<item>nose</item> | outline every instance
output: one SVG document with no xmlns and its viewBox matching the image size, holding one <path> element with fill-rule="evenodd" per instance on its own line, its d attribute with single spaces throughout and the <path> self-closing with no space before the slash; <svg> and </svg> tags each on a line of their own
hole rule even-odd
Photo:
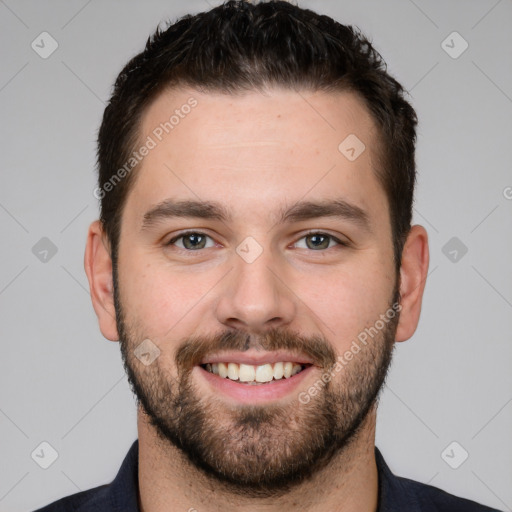
<svg viewBox="0 0 512 512">
<path fill-rule="evenodd" d="M 269 251 L 264 251 L 254 262 L 248 263 L 236 254 L 233 256 L 234 262 L 234 268 L 228 275 L 220 292 L 221 294 L 216 306 L 216 316 L 219 322 L 229 327 L 245 330 L 256 333 L 261 333 L 271 328 L 277 328 L 289 325 L 295 317 L 297 308 L 296 298 L 286 281 L 286 276 L 283 270 L 280 271 L 272 260 Z"/>
</svg>

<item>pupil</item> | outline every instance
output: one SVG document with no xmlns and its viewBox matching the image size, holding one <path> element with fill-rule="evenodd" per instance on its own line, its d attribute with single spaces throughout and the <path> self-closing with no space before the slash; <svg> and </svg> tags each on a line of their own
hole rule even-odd
<svg viewBox="0 0 512 512">
<path fill-rule="evenodd" d="M 201 248 L 204 244 L 204 238 L 206 238 L 201 235 L 197 234 L 188 234 L 184 239 L 184 244 L 186 248 L 193 249 Z"/>
<path fill-rule="evenodd" d="M 312 249 L 325 248 L 327 248 L 329 242 L 327 237 L 323 235 L 311 235 L 308 239 L 308 247 Z"/>
</svg>

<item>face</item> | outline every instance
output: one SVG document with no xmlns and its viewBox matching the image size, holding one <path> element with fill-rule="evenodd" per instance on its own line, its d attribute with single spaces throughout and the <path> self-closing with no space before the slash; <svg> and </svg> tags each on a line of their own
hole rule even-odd
<svg viewBox="0 0 512 512">
<path fill-rule="evenodd" d="M 144 158 L 124 207 L 114 285 L 117 325 L 124 363 L 134 392 L 160 438 L 183 451 L 192 463 L 209 475 L 246 494 L 269 495 L 294 485 L 325 465 L 353 440 L 375 402 L 390 363 L 398 315 L 389 315 L 397 290 L 388 202 L 376 175 L 376 129 L 361 100 L 349 93 L 297 93 L 281 90 L 233 96 L 175 89 L 162 94 L 144 114 L 141 140 L 156 142 Z M 358 157 L 337 148 L 348 135 L 354 134 L 366 147 Z M 158 355 L 150 364 L 135 357 L 141 346 Z M 167 135 L 161 127 L 177 109 L 182 113 Z M 192 99 L 197 102 L 193 108 L 181 108 Z"/>
</svg>

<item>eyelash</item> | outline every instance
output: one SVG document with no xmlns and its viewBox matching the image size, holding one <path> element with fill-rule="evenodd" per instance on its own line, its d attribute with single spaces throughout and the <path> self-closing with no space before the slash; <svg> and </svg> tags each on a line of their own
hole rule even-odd
<svg viewBox="0 0 512 512">
<path fill-rule="evenodd" d="M 347 247 L 349 246 L 348 242 L 343 241 L 339 239 L 333 235 L 321 231 L 317 231 L 313 230 L 308 232 L 299 239 L 300 240 L 309 236 L 316 235 L 321 235 L 329 238 L 334 241 L 339 245 L 342 246 Z"/>
<path fill-rule="evenodd" d="M 320 231 L 313 231 L 308 232 L 296 241 L 315 235 L 321 235 L 329 238 L 337 243 L 337 245 L 344 247 L 349 247 L 349 243 L 341 240 L 334 236 L 324 232 Z M 193 230 L 189 231 L 183 232 L 178 235 L 174 237 L 165 244 L 167 246 L 173 246 L 175 242 L 182 238 L 186 237 L 187 235 L 194 234 L 207 237 L 213 240 L 213 238 L 205 233 L 198 231 L 194 231 Z M 195 252 L 199 252 L 204 249 L 191 250 L 189 249 L 184 249 L 180 247 L 176 247 L 176 249 L 189 253 Z M 328 249 L 332 249 L 334 247 L 327 247 L 329 248 L 317 251 L 310 249 L 313 252 L 324 252 Z"/>
<path fill-rule="evenodd" d="M 183 232 L 178 235 L 170 240 L 164 245 L 168 246 L 172 246 L 178 240 L 187 236 L 188 235 L 194 234 L 207 237 L 213 239 L 212 237 L 200 231 L 194 231 L 193 230 L 189 231 Z M 189 252 L 197 252 L 192 250 L 184 249 L 177 247 L 177 249 L 182 251 Z M 198 251 L 201 249 L 197 250 Z"/>
</svg>

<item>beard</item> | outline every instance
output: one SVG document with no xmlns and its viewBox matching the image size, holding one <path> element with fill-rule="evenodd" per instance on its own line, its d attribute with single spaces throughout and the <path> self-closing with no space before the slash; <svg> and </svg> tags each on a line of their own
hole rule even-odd
<svg viewBox="0 0 512 512">
<path fill-rule="evenodd" d="M 308 479 L 328 464 L 355 440 L 370 412 L 376 405 L 391 362 L 399 312 L 339 371 L 332 371 L 338 357 L 330 342 L 322 336 L 305 336 L 291 330 L 273 329 L 260 336 L 231 330 L 212 335 L 192 337 L 172 343 L 175 347 L 173 373 L 169 368 L 170 360 L 160 356 L 147 366 L 141 363 L 134 354 L 134 349 L 144 340 L 143 330 L 125 317 L 119 294 L 116 272 L 114 265 L 114 295 L 117 326 L 123 363 L 133 393 L 161 441 L 178 449 L 195 468 L 230 492 L 247 497 L 278 497 Z M 298 397 L 283 399 L 282 403 L 229 405 L 226 401 L 209 394 L 205 397 L 194 384 L 191 372 L 205 356 L 223 350 L 244 351 L 250 348 L 271 351 L 281 349 L 290 350 L 307 355 L 315 365 L 321 385 L 315 396 L 306 403 Z M 158 344 L 163 355 L 171 344 L 170 339 Z M 325 383 L 320 377 L 329 372 L 333 378 Z M 399 296 L 395 286 L 393 304 Z"/>
</svg>

